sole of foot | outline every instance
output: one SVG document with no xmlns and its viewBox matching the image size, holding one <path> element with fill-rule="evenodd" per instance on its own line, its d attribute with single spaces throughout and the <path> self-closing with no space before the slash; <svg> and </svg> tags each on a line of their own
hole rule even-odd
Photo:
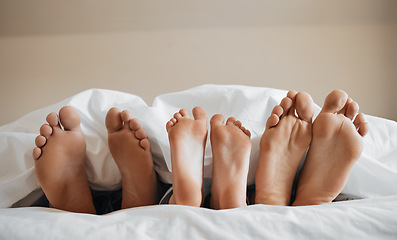
<svg viewBox="0 0 397 240">
<path fill-rule="evenodd" d="M 289 91 L 287 95 L 278 106 L 274 107 L 271 116 L 267 119 L 266 127 L 260 142 L 260 150 L 255 179 L 256 191 L 253 198 L 256 204 L 280 205 L 286 206 L 290 204 L 291 193 L 294 178 L 299 164 L 311 142 L 312 138 L 312 119 L 314 112 L 312 99 L 307 93 L 301 92 Z"/>
<path fill-rule="evenodd" d="M 228 209 L 246 206 L 246 195 L 247 179 L 251 148 L 250 131 L 244 128 L 241 122 L 232 117 L 229 118 L 224 125 L 224 117 L 219 114 L 212 116 L 210 123 L 211 123 L 211 127 L 210 138 L 211 142 L 213 157 L 212 188 L 211 186 L 211 209 Z"/>
<path fill-rule="evenodd" d="M 157 196 L 157 180 L 150 148 L 150 143 L 146 133 L 137 119 L 131 117 L 131 113 L 125 110 L 121 112 L 118 108 L 111 108 L 108 112 L 105 120 L 108 133 L 108 141 L 109 149 L 120 171 L 122 179 L 122 209 L 135 207 L 152 205 L 156 204 Z"/>
<path fill-rule="evenodd" d="M 313 139 L 304 165 L 301 172 L 298 184 L 296 201 L 292 204 L 296 206 L 303 205 L 314 205 L 331 202 L 343 189 L 353 166 L 360 156 L 363 148 L 363 137 L 367 134 L 369 127 L 362 113 L 358 114 L 359 107 L 357 103 L 350 99 L 344 91 L 338 90 L 334 90 L 325 99 L 323 108 L 313 123 Z"/>
<path fill-rule="evenodd" d="M 205 111 L 200 107 L 195 107 L 192 111 L 194 119 L 191 119 L 188 114 L 187 110 L 183 109 L 176 113 L 174 115 L 166 124 L 166 128 L 169 138 L 171 153 L 172 172 L 173 192 L 169 202 L 172 204 L 186 205 L 200 207 L 203 201 L 202 186 L 203 188 L 203 166 L 204 154 L 207 137 L 207 117 Z"/>
<path fill-rule="evenodd" d="M 48 123 L 41 126 L 40 131 L 40 135 L 36 138 L 35 143 L 37 147 L 33 151 L 33 157 L 35 161 L 35 167 L 37 178 L 44 192 L 52 207 L 67 211 L 82 213 L 90 213 L 95 214 L 95 211 L 85 169 L 85 159 L 86 145 L 84 137 L 80 127 L 80 119 L 77 113 L 72 107 L 67 106 L 60 109 L 59 116 L 55 113 L 49 114 L 46 119 Z"/>
</svg>

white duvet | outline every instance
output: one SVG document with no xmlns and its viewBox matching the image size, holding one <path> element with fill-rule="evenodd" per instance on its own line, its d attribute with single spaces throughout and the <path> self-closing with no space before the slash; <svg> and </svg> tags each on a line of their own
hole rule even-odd
<svg viewBox="0 0 397 240">
<path fill-rule="evenodd" d="M 28 114 L 13 123 L 0 127 L 0 239 L 30 238 L 28 239 L 59 238 L 73 239 L 78 238 L 106 239 L 120 237 L 128 237 L 141 239 L 171 237 L 198 239 L 208 238 L 212 239 L 283 238 L 333 238 L 350 236 L 368 238 L 397 238 L 397 122 L 366 115 L 371 130 L 364 140 L 364 152 L 354 167 L 344 190 L 343 194 L 363 199 L 303 207 L 281 207 L 258 205 L 238 209 L 218 211 L 180 206 L 155 206 L 124 210 L 101 216 L 96 216 L 64 212 L 53 209 L 37 208 L 7 208 L 24 198 L 18 205 L 27 206 L 39 196 L 31 193 L 39 187 L 34 171 L 34 164 L 31 154 L 36 136 L 48 113 L 58 111 L 62 106 L 69 105 L 77 109 L 82 121 L 82 129 L 87 141 L 87 159 L 86 168 L 91 187 L 97 190 L 114 190 L 120 188 L 121 182 L 120 174 L 107 148 L 107 136 L 104 121 L 107 110 L 114 106 L 131 111 L 133 117 L 138 118 L 147 132 L 151 143 L 156 170 L 162 181 L 171 183 L 171 170 L 170 153 L 165 124 L 176 110 L 183 108 L 191 110 L 194 106 L 202 106 L 210 116 L 217 113 L 238 118 L 251 131 L 253 145 L 248 183 L 253 184 L 259 145 L 259 140 L 264 129 L 266 120 L 272 109 L 285 96 L 287 91 L 265 88 L 238 86 L 205 85 L 181 92 L 167 94 L 157 97 L 150 108 L 139 96 L 114 91 L 94 89 L 83 92 L 50 106 Z M 210 182 L 212 162 L 210 144 L 206 145 L 204 176 Z M 316 104 L 315 109 L 317 115 L 320 109 Z M 209 186 L 204 190 L 208 192 Z"/>
</svg>

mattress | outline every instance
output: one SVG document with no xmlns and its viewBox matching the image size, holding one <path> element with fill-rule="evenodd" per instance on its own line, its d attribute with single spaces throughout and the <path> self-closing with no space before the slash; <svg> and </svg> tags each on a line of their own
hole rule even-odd
<svg viewBox="0 0 397 240">
<path fill-rule="evenodd" d="M 155 98 L 150 107 L 138 96 L 121 92 L 99 89 L 90 89 L 42 109 L 32 112 L 13 122 L 0 128 L 0 239 L 27 238 L 31 239 L 54 238 L 89 238 L 132 237 L 148 239 L 162 237 L 221 239 L 246 238 L 334 238 L 347 236 L 369 238 L 377 237 L 388 238 L 397 238 L 397 122 L 366 115 L 371 130 L 364 140 L 364 149 L 362 155 L 355 165 L 342 192 L 344 196 L 355 200 L 335 202 L 317 206 L 295 207 L 287 207 L 256 205 L 235 209 L 218 211 L 207 209 L 182 206 L 154 206 L 123 210 L 100 216 L 72 213 L 46 208 L 29 207 L 40 195 L 40 187 L 35 176 L 33 160 L 31 156 L 35 138 L 48 113 L 57 111 L 64 105 L 74 106 L 81 118 L 81 126 L 87 142 L 86 169 L 91 188 L 95 190 L 115 190 L 121 188 L 121 176 L 107 148 L 107 133 L 104 122 L 107 111 L 112 107 L 129 110 L 135 118 L 139 119 L 148 134 L 156 170 L 162 182 L 171 183 L 172 172 L 168 139 L 164 125 L 174 113 L 181 108 L 191 109 L 196 106 L 202 106 L 210 117 L 217 113 L 238 118 L 252 133 L 251 139 L 253 143 L 248 178 L 248 183 L 253 185 L 259 149 L 259 141 L 272 108 L 286 95 L 287 91 L 277 89 L 230 85 L 205 85 L 187 90 L 161 95 Z M 211 146 L 207 143 L 204 162 L 205 192 L 209 193 L 212 164 Z M 320 107 L 315 104 L 315 116 L 319 113 Z M 9 208 L 14 205 L 20 208 Z"/>
</svg>

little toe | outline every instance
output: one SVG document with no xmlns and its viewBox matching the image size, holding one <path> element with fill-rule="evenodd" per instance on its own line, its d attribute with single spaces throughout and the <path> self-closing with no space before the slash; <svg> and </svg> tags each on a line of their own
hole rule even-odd
<svg viewBox="0 0 397 240">
<path fill-rule="evenodd" d="M 299 92 L 296 96 L 295 107 L 297 113 L 299 117 L 299 118 L 307 122 L 312 122 L 312 118 L 314 114 L 313 101 L 311 97 L 308 93 L 303 92 Z"/>
<path fill-rule="evenodd" d="M 364 114 L 363 113 L 359 113 L 361 114 L 358 114 L 353 122 L 356 128 L 357 130 L 358 128 L 358 133 L 363 137 L 368 133 L 369 129 L 369 125 L 365 118 Z"/>
<path fill-rule="evenodd" d="M 195 120 L 206 120 L 207 118 L 207 117 L 206 113 L 204 109 L 200 107 L 197 107 L 193 108 L 192 112 Z"/>
<path fill-rule="evenodd" d="M 293 102 L 291 98 L 287 97 L 285 97 L 285 99 L 284 97 L 280 103 L 280 107 L 281 106 L 283 110 L 283 114 L 288 114 L 288 113 L 291 108 L 293 104 Z"/>
<path fill-rule="evenodd" d="M 121 113 L 121 119 L 124 124 L 125 129 L 126 127 L 130 127 L 129 122 L 131 118 L 131 115 L 129 111 L 125 110 L 124 109 Z"/>
<path fill-rule="evenodd" d="M 150 151 L 150 143 L 148 139 L 146 137 L 145 139 L 143 139 L 140 141 L 140 145 L 144 150 L 149 151 Z"/>
<path fill-rule="evenodd" d="M 60 121 L 65 130 L 70 130 L 72 131 L 76 129 L 80 129 L 80 118 L 78 114 L 74 109 L 74 108 L 70 106 L 66 106 L 62 108 L 61 107 L 59 114 Z"/>
<path fill-rule="evenodd" d="M 51 135 L 53 131 L 52 127 L 50 125 L 46 124 L 45 124 L 41 126 L 40 129 L 40 135 L 44 136 L 45 138 L 49 138 Z"/>
<path fill-rule="evenodd" d="M 46 118 L 46 120 L 51 127 L 55 127 L 59 126 L 59 119 L 57 114 L 53 112 L 54 113 L 50 113 Z"/>
<path fill-rule="evenodd" d="M 244 129 L 243 132 L 250 138 L 251 137 L 251 133 L 248 129 Z"/>
<path fill-rule="evenodd" d="M 113 107 L 108 112 L 106 116 L 105 123 L 108 132 L 115 132 L 120 130 L 123 126 L 122 120 L 121 117 L 121 112 L 119 108 Z"/>
<path fill-rule="evenodd" d="M 269 129 L 277 125 L 279 121 L 279 116 L 275 114 L 272 114 L 268 119 L 266 123 L 266 129 Z"/>
<path fill-rule="evenodd" d="M 166 125 L 166 131 L 168 132 L 170 128 L 172 128 L 174 126 L 174 122 L 171 120 L 167 122 Z"/>
<path fill-rule="evenodd" d="M 141 129 L 141 125 L 138 119 L 134 118 L 132 118 L 131 120 L 130 118 L 129 125 L 130 129 L 134 131 L 138 131 L 136 130 Z"/>
<path fill-rule="evenodd" d="M 321 112 L 330 113 L 336 113 L 343 109 L 348 99 L 348 96 L 344 91 L 340 90 L 334 90 L 327 96 L 324 102 L 324 105 L 321 111 Z"/>
<path fill-rule="evenodd" d="M 41 148 L 45 145 L 47 140 L 46 137 L 45 137 L 41 135 L 40 135 L 36 137 L 35 141 L 35 145 L 40 148 Z"/>
<path fill-rule="evenodd" d="M 144 139 L 148 137 L 146 133 L 143 128 L 139 128 L 136 132 L 135 130 L 135 137 L 140 140 Z"/>
<path fill-rule="evenodd" d="M 37 147 L 33 149 L 33 153 L 32 154 L 34 159 L 37 160 L 39 159 L 42 153 L 42 150 L 38 147 Z"/>
<path fill-rule="evenodd" d="M 226 122 L 226 125 L 231 125 L 229 124 L 234 125 L 236 122 L 236 118 L 232 117 L 229 117 Z"/>
<path fill-rule="evenodd" d="M 345 116 L 351 120 L 353 120 L 357 113 L 358 113 L 359 109 L 359 105 L 355 102 L 351 101 L 353 102 L 349 103 L 346 109 L 346 111 Z"/>
<path fill-rule="evenodd" d="M 224 116 L 220 114 L 217 114 L 213 116 L 210 121 L 211 126 L 222 125 L 223 125 L 224 121 Z"/>
</svg>

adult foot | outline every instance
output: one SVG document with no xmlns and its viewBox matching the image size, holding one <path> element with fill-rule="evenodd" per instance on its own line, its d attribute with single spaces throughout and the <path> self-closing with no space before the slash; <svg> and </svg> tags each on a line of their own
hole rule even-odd
<svg viewBox="0 0 397 240">
<path fill-rule="evenodd" d="M 156 204 L 157 195 L 157 179 L 150 149 L 150 144 L 146 133 L 137 119 L 133 119 L 128 111 L 124 110 L 122 113 L 118 108 L 111 108 L 108 112 L 106 118 L 106 126 L 108 133 L 108 141 L 109 149 L 120 171 L 122 179 L 122 209 Z"/>
<path fill-rule="evenodd" d="M 313 205 L 330 202 L 341 192 L 345 185 L 352 167 L 361 154 L 363 147 L 363 137 L 367 134 L 369 127 L 362 113 L 356 115 L 359 109 L 358 104 L 350 99 L 346 93 L 340 90 L 334 90 L 325 98 L 324 107 L 313 123 L 313 139 L 304 165 L 301 172 L 298 184 L 296 200 L 292 205 Z"/>
<path fill-rule="evenodd" d="M 312 137 L 312 119 L 314 112 L 311 96 L 303 92 L 297 93 L 293 91 L 289 91 L 287 95 L 278 106 L 274 107 L 271 115 L 267 121 L 265 131 L 262 136 L 260 143 L 260 151 L 255 179 L 256 191 L 254 196 L 256 204 L 283 205 L 289 205 L 290 201 L 293 182 L 299 164 L 307 149 L 310 144 Z"/>
<path fill-rule="evenodd" d="M 173 115 L 175 116 L 166 123 L 166 129 L 168 133 L 171 151 L 173 194 L 170 199 L 170 203 L 200 207 L 203 200 L 202 188 L 203 182 L 203 165 L 204 153 L 207 136 L 207 117 L 205 111 L 200 107 L 195 107 L 192 111 L 195 120 L 189 118 L 187 111 L 183 109 Z"/>
<path fill-rule="evenodd" d="M 93 203 L 85 169 L 85 159 L 86 145 L 84 137 L 80 128 L 80 119 L 77 113 L 72 107 L 66 106 L 61 109 L 59 113 L 59 119 L 56 113 L 49 114 L 46 119 L 48 123 L 41 126 L 40 131 L 40 135 L 36 138 L 35 143 L 37 147 L 33 151 L 33 157 L 35 160 L 35 167 L 37 178 L 51 206 L 55 208 L 67 211 L 82 213 L 96 213 Z"/>
<path fill-rule="evenodd" d="M 213 157 L 213 168 L 211 194 L 211 208 L 216 209 L 226 209 L 246 206 L 246 195 L 247 179 L 250 156 L 251 149 L 250 132 L 242 126 L 241 122 L 232 117 L 228 118 L 224 126 L 224 117 L 218 113 L 211 118 L 211 130 L 210 135 Z"/>
</svg>

